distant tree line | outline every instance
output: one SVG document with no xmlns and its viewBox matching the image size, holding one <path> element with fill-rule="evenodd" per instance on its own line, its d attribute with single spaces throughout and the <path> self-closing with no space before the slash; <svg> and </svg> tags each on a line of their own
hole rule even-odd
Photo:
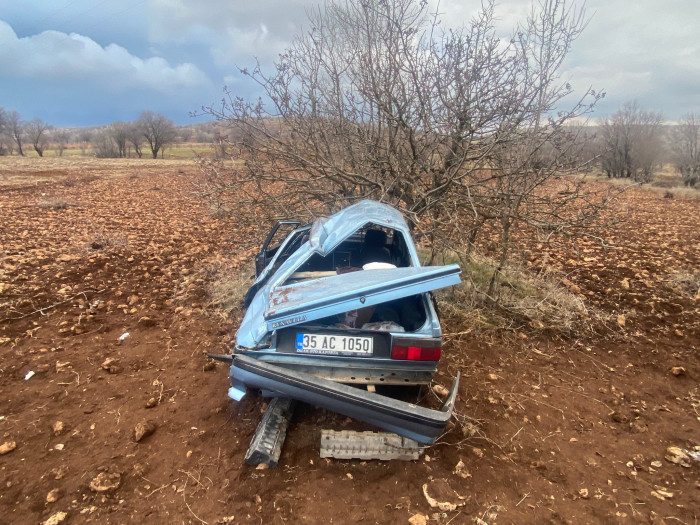
<svg viewBox="0 0 700 525">
<path fill-rule="evenodd" d="M 633 101 L 624 104 L 611 116 L 594 125 L 568 123 L 564 135 L 577 155 L 572 161 L 577 164 L 600 170 L 610 178 L 628 178 L 637 182 L 650 182 L 664 164 L 672 164 L 680 175 L 684 185 L 691 187 L 700 187 L 700 114 L 687 113 L 678 123 L 665 123 L 663 113 L 645 110 Z M 47 149 L 53 149 L 60 157 L 70 145 L 82 154 L 105 158 L 143 157 L 144 152 L 156 159 L 169 146 L 180 143 L 212 144 L 214 157 L 223 158 L 231 155 L 230 145 L 235 144 L 239 146 L 237 153 L 241 155 L 250 139 L 238 130 L 226 129 L 216 122 L 207 122 L 178 127 L 163 115 L 149 111 L 142 112 L 138 119 L 131 122 L 118 121 L 108 125 L 89 128 L 67 128 L 55 127 L 38 118 L 24 120 L 19 113 L 0 107 L 0 155 L 23 155 L 32 150 L 42 157 Z M 540 161 L 556 154 L 556 149 L 550 142 L 542 146 Z"/>
<path fill-rule="evenodd" d="M 103 158 L 135 157 L 142 158 L 144 154 L 156 158 L 163 155 L 166 148 L 175 144 L 188 142 L 203 143 L 213 143 L 216 133 L 213 123 L 202 123 L 186 126 L 177 126 L 169 119 L 161 114 L 146 110 L 133 122 L 115 122 L 108 125 L 86 128 L 55 127 L 38 118 L 26 120 L 16 111 L 6 110 L 0 106 L 0 156 L 7 155 L 25 156 L 32 150 L 42 158 L 47 150 L 53 150 L 57 156 L 62 156 L 67 149 L 78 149 L 81 155 L 88 155 Z"/>
<path fill-rule="evenodd" d="M 673 164 L 682 178 L 684 185 L 694 187 L 700 183 L 700 115 L 689 113 L 683 116 L 678 123 L 664 123 L 663 113 L 643 109 L 634 101 L 625 104 L 609 118 L 604 119 L 598 128 L 593 128 L 596 133 L 593 152 L 599 160 L 600 169 L 610 178 L 627 178 L 642 183 L 651 182 L 663 165 L 669 163 Z"/>
</svg>

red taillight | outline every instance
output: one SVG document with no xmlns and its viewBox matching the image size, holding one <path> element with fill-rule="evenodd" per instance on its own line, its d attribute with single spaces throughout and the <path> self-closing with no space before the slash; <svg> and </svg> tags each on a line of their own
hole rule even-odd
<svg viewBox="0 0 700 525">
<path fill-rule="evenodd" d="M 439 361 L 441 354 L 441 347 L 432 348 L 409 346 L 392 346 L 392 359 L 424 361 Z"/>
</svg>

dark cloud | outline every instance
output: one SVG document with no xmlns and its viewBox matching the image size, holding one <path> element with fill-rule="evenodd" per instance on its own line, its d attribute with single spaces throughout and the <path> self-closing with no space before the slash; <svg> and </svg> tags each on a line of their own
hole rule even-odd
<svg viewBox="0 0 700 525">
<path fill-rule="evenodd" d="M 37 116 L 58 125 L 93 124 L 130 119 L 146 108 L 164 113 L 180 122 L 188 122 L 187 112 L 218 100 L 224 83 L 232 87 L 243 97 L 255 94 L 254 87 L 240 79 L 235 66 L 248 66 L 256 56 L 265 67 L 270 67 L 277 56 L 306 24 L 306 12 L 318 3 L 304 0 L 259 0 L 253 3 L 224 0 L 150 0 L 117 3 L 76 0 L 24 3 L 0 0 L 0 94 L 4 107 L 21 111 L 27 119 Z M 697 22 L 700 18 L 700 2 L 685 0 L 588 0 L 587 7 L 591 20 L 564 65 L 563 80 L 569 80 L 580 93 L 590 86 L 608 93 L 593 116 L 604 116 L 613 112 L 625 101 L 636 99 L 644 108 L 661 110 L 672 120 L 690 110 L 698 111 L 700 102 L 700 41 L 695 36 Z M 429 0 L 444 15 L 445 25 L 456 25 L 470 20 L 481 6 L 480 0 Z M 497 4 L 498 33 L 506 37 L 531 8 L 529 0 L 510 0 Z"/>
</svg>

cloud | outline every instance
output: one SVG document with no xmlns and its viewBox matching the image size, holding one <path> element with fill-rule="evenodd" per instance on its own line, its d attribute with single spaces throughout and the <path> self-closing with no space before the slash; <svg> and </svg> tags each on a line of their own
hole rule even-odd
<svg viewBox="0 0 700 525">
<path fill-rule="evenodd" d="M 212 82 L 194 63 L 184 63 L 173 66 L 161 57 L 140 58 L 130 53 L 127 49 L 115 44 L 110 44 L 103 47 L 88 37 L 73 33 L 69 34 L 56 31 L 46 31 L 33 36 L 18 38 L 13 29 L 5 21 L 0 21 L 0 42 L 4 51 L 0 55 L 0 77 L 39 81 L 48 83 L 65 79 L 78 83 L 86 82 L 114 92 L 122 92 L 136 88 L 167 92 L 206 86 Z"/>
<path fill-rule="evenodd" d="M 183 0 L 152 0 L 150 5 L 151 19 L 148 39 L 161 44 L 173 43 L 180 44 L 202 43 L 206 44 L 216 65 L 223 68 L 248 63 L 255 57 L 268 64 L 278 56 L 307 23 L 307 9 L 312 8 L 317 4 L 309 0 L 289 0 L 282 2 L 275 0 L 258 0 L 252 3 L 236 2 L 222 2 L 218 0 L 200 0 L 196 3 Z"/>
<path fill-rule="evenodd" d="M 212 0 L 149 0 L 143 4 L 111 2 L 71 2 L 60 8 L 44 2 L 15 2 L 0 0 L 3 21 L 0 25 L 0 98 L 3 106 L 38 116 L 54 110 L 57 120 L 69 121 L 81 110 L 87 123 L 90 118 L 125 119 L 146 107 L 173 116 L 219 99 L 222 85 L 235 86 L 238 96 L 257 97 L 260 89 L 241 78 L 235 66 L 249 67 L 256 56 L 267 72 L 283 50 L 309 25 L 306 13 L 324 2 L 317 0 L 258 0 L 251 2 Z M 644 109 L 662 110 L 671 121 L 690 111 L 700 111 L 700 40 L 696 38 L 700 1 L 685 0 L 634 0 L 585 0 L 591 21 L 574 46 L 562 69 L 563 80 L 570 81 L 579 95 L 589 87 L 608 93 L 595 112 L 596 117 L 613 113 L 625 102 L 635 98 Z M 430 10 L 439 9 L 445 28 L 468 24 L 481 7 L 482 0 L 428 0 Z M 495 7 L 497 36 L 507 38 L 516 25 L 524 22 L 533 0 L 499 0 Z M 584 0 L 570 0 L 581 6 Z M 55 100 L 51 109 L 45 102 Z"/>
<path fill-rule="evenodd" d="M 607 0 L 588 0 L 587 5 L 591 19 L 585 31 L 575 43 L 573 50 L 564 65 L 564 74 L 579 89 L 590 87 L 606 91 L 606 97 L 596 113 L 602 115 L 614 113 L 623 103 L 636 99 L 644 109 L 663 111 L 669 119 L 678 119 L 684 112 L 700 110 L 700 64 L 697 58 L 700 54 L 700 42 L 696 37 L 696 21 L 700 19 L 700 2 L 688 2 L 681 0 L 669 0 L 662 5 L 653 0 L 638 0 L 634 2 L 611 2 Z"/>
</svg>

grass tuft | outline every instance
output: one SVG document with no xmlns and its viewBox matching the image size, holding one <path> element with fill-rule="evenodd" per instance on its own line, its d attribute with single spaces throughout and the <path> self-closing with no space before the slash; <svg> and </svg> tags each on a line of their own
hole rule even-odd
<svg viewBox="0 0 700 525">
<path fill-rule="evenodd" d="M 671 276 L 671 286 L 682 293 L 682 295 L 689 296 L 693 298 L 700 298 L 700 271 L 681 271 Z"/>
<path fill-rule="evenodd" d="M 508 266 L 500 275 L 495 297 L 488 296 L 487 292 L 494 270 L 495 262 L 487 258 L 473 258 L 463 268 L 463 282 L 452 289 L 441 291 L 436 294 L 441 301 L 440 306 L 454 321 L 459 321 L 455 326 L 463 326 L 467 323 L 479 330 L 498 329 L 520 329 L 528 328 L 532 330 L 568 335 L 585 327 L 590 321 L 591 314 L 581 298 L 564 287 L 559 276 L 553 273 L 534 274 L 523 268 L 513 265 Z"/>
<path fill-rule="evenodd" d="M 46 200 L 42 200 L 37 202 L 36 206 L 42 209 L 57 210 L 64 210 L 73 205 L 67 201 L 60 199 L 48 199 Z"/>
<path fill-rule="evenodd" d="M 232 319 L 242 315 L 243 309 L 243 297 L 253 282 L 252 277 L 255 273 L 253 260 L 241 264 L 236 260 L 218 259 L 208 264 L 204 269 L 204 276 L 206 292 L 209 300 L 209 306 L 217 310 Z"/>
</svg>

